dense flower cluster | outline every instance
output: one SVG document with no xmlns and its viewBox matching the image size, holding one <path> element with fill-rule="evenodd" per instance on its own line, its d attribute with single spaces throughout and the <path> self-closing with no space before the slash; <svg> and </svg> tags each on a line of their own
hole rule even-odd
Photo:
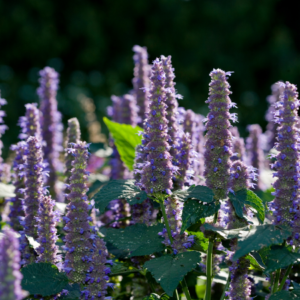
<svg viewBox="0 0 300 300">
<path fill-rule="evenodd" d="M 0 273 L 0 298 L 4 300 L 19 300 L 23 299 L 26 295 L 21 288 L 21 281 L 23 276 L 20 271 L 20 261 L 19 242 L 14 231 L 12 229 L 4 228 L 3 233 L 4 233 L 0 241 L 0 266 L 1 264 Z"/>
<path fill-rule="evenodd" d="M 235 123 L 236 119 L 236 114 L 230 114 L 228 110 L 236 105 L 230 101 L 229 95 L 232 93 L 229 90 L 229 85 L 227 81 L 227 76 L 231 74 L 218 69 L 214 69 L 210 74 L 211 78 L 209 93 L 209 97 L 206 103 L 208 103 L 210 111 L 207 118 L 206 128 L 207 132 L 206 137 L 205 152 L 204 156 L 205 160 L 205 170 L 204 175 L 206 178 L 206 185 L 212 189 L 217 199 L 225 199 L 226 197 L 230 182 L 230 169 L 231 165 L 230 158 L 232 155 L 232 141 L 231 132 L 229 131 L 231 118 Z"/>
<path fill-rule="evenodd" d="M 40 71 L 40 86 L 37 91 L 40 98 L 40 109 L 42 114 L 41 121 L 42 138 L 44 142 L 43 150 L 44 154 L 44 158 L 48 164 L 49 171 L 49 177 L 47 183 L 50 187 L 50 192 L 55 200 L 62 200 L 60 197 L 60 191 L 57 185 L 57 177 L 56 173 L 59 169 L 59 152 L 62 151 L 62 132 L 63 127 L 61 121 L 61 115 L 57 109 L 57 102 L 56 97 L 59 80 L 59 75 L 55 70 L 49 67 L 46 67 Z"/>
<path fill-rule="evenodd" d="M 280 83 L 284 89 L 283 94 L 276 106 L 277 110 L 275 114 L 276 121 L 278 124 L 278 141 L 275 145 L 275 149 L 279 152 L 276 156 L 276 161 L 273 166 L 278 171 L 273 175 L 277 177 L 277 179 L 273 185 L 275 189 L 274 193 L 275 197 L 274 201 L 270 205 L 275 217 L 274 224 L 287 224 L 291 226 L 293 230 L 292 238 L 290 241 L 291 244 L 299 245 L 299 231 L 300 227 L 299 198 L 299 162 L 300 158 L 298 142 L 299 138 L 299 131 L 297 128 L 297 113 L 299 105 L 298 94 L 296 86 L 288 82 L 284 83 Z"/>
<path fill-rule="evenodd" d="M 237 127 L 231 127 L 230 130 L 232 134 L 232 136 L 233 142 L 232 140 L 233 146 L 233 155 L 231 158 L 232 161 L 241 160 L 241 161 L 245 161 L 245 146 L 244 139 L 240 137 L 240 135 Z"/>
<path fill-rule="evenodd" d="M 7 103 L 5 99 L 1 98 L 1 93 L 0 96 L 0 177 L 2 177 L 1 172 L 2 174 L 2 164 L 3 166 L 2 152 L 3 144 L 1 138 L 5 131 L 6 131 L 7 127 L 4 123 L 3 117 L 6 115 L 4 111 L 2 109 L 1 111 L 1 106 L 5 105 Z"/>
</svg>

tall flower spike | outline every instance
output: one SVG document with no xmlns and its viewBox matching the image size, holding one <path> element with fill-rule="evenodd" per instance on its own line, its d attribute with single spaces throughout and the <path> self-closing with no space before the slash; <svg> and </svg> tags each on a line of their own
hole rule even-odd
<svg viewBox="0 0 300 300">
<path fill-rule="evenodd" d="M 47 262 L 53 264 L 59 264 L 61 260 L 61 257 L 57 255 L 58 250 L 58 246 L 56 244 L 57 238 L 58 240 L 57 234 L 56 225 L 59 220 L 59 216 L 58 212 L 52 210 L 56 202 L 51 199 L 51 196 L 44 196 L 40 204 L 37 220 L 38 222 L 38 241 L 40 245 L 37 250 L 38 254 L 37 262 Z"/>
<path fill-rule="evenodd" d="M 80 141 L 81 135 L 80 126 L 79 122 L 77 118 L 72 118 L 68 120 L 67 136 L 66 143 L 67 146 L 70 143 L 77 143 Z M 69 153 L 66 149 L 65 154 L 65 170 L 66 180 L 70 179 L 72 166 L 73 157 L 71 153 Z M 69 184 L 68 180 L 66 183 Z"/>
<path fill-rule="evenodd" d="M 169 193 L 173 186 L 172 179 L 173 173 L 172 158 L 169 152 L 168 135 L 168 121 L 166 118 L 166 109 L 165 78 L 165 74 L 163 70 L 161 61 L 157 59 L 153 62 L 151 80 L 151 87 L 149 99 L 150 102 L 149 107 L 149 112 L 144 124 L 145 131 L 144 134 L 144 138 L 142 142 L 145 146 L 144 149 L 148 154 L 146 160 L 147 160 L 142 170 L 141 177 L 141 184 L 148 194 L 151 193 L 159 193 L 164 192 Z"/>
<path fill-rule="evenodd" d="M 37 239 L 37 222 L 36 217 L 38 216 L 38 212 L 39 206 L 43 198 L 43 163 L 42 148 L 41 144 L 36 137 L 29 137 L 27 141 L 27 148 L 25 152 L 26 157 L 25 172 L 25 197 L 24 201 L 25 207 L 25 216 L 24 221 L 22 224 L 24 228 L 24 232 L 20 233 Z M 26 242 L 21 243 L 21 248 L 24 247 L 25 248 L 22 255 L 26 263 L 31 263 L 34 259 L 32 256 L 31 251 L 27 253 Z"/>
<path fill-rule="evenodd" d="M 97 290 L 99 299 L 103 299 L 106 293 L 106 289 L 110 284 L 106 283 L 109 279 L 107 275 L 110 271 L 109 267 L 104 267 L 106 263 L 107 251 L 103 242 L 97 236 L 94 228 L 89 225 L 92 220 L 88 213 L 91 207 L 87 201 L 88 199 L 86 195 L 87 189 L 87 180 L 88 176 L 85 170 L 87 165 L 88 153 L 88 145 L 81 141 L 75 144 L 70 144 L 69 152 L 74 155 L 72 174 L 69 180 L 70 184 L 70 192 L 68 196 L 69 203 L 67 206 L 67 214 L 63 219 L 67 223 L 64 229 L 67 233 L 65 239 L 66 248 L 67 252 L 64 267 L 70 280 L 80 284 L 88 284 L 88 287 L 82 291 L 82 295 L 87 299 L 96 299 L 95 293 Z"/>
<path fill-rule="evenodd" d="M 6 115 L 4 111 L 1 110 L 1 106 L 7 104 L 6 100 L 1 98 L 1 92 L 0 95 L 0 176 L 1 178 L 3 160 L 2 157 L 2 152 L 3 144 L 1 138 L 4 133 L 7 129 L 8 128 L 4 123 L 3 117 Z"/>
<path fill-rule="evenodd" d="M 134 69 L 134 77 L 132 81 L 134 89 L 134 95 L 136 99 L 139 110 L 138 114 L 140 118 L 138 125 L 142 127 L 144 119 L 145 119 L 148 106 L 149 96 L 149 89 L 150 83 L 149 76 L 148 55 L 146 47 L 141 47 L 136 44 L 133 48 L 134 54 L 133 58 L 135 66 Z"/>
<path fill-rule="evenodd" d="M 20 271 L 20 261 L 19 242 L 14 231 L 5 227 L 2 238 L 0 240 L 0 266 L 1 264 L 0 273 L 0 295 L 1 299 L 10 300 L 20 300 L 26 297 L 26 292 L 22 291 L 21 285 L 21 281 L 23 277 Z"/>
<path fill-rule="evenodd" d="M 300 158 L 299 147 L 299 129 L 297 129 L 298 108 L 299 106 L 298 94 L 296 86 L 288 82 L 279 84 L 284 88 L 283 94 L 276 106 L 277 110 L 275 114 L 275 120 L 278 124 L 278 141 L 275 145 L 275 149 L 279 152 L 276 157 L 276 161 L 274 165 L 277 171 L 274 175 L 278 178 L 273 185 L 275 189 L 275 199 L 270 203 L 270 207 L 273 211 L 275 218 L 274 223 L 282 225 L 285 224 L 291 226 L 293 231 L 290 243 L 299 246 L 300 217 L 299 206 L 300 190 L 299 177 L 299 162 Z"/>
<path fill-rule="evenodd" d="M 240 160 L 243 161 L 245 160 L 245 146 L 244 139 L 240 137 L 240 135 L 237 127 L 231 127 L 230 130 L 232 134 L 232 136 L 233 142 L 232 140 L 233 146 L 233 155 L 231 158 L 232 161 Z"/>
<path fill-rule="evenodd" d="M 230 158 L 232 155 L 232 138 L 229 130 L 230 126 L 230 119 L 236 122 L 236 114 L 229 114 L 229 109 L 234 106 L 229 97 L 231 93 L 229 90 L 229 85 L 227 81 L 227 76 L 231 74 L 218 69 L 214 69 L 210 74 L 212 80 L 211 81 L 209 91 L 209 97 L 207 101 L 210 111 L 207 118 L 206 128 L 207 132 L 206 136 L 207 140 L 205 146 L 205 152 L 204 156 L 205 162 L 205 170 L 204 175 L 206 178 L 206 185 L 213 190 L 217 199 L 225 199 L 226 197 L 230 182 L 230 171 L 231 163 Z"/>
<path fill-rule="evenodd" d="M 10 200 L 11 202 L 9 218 L 10 218 L 10 224 L 12 228 L 16 231 L 20 231 L 24 228 L 20 223 L 20 218 L 25 216 L 23 204 L 23 195 L 22 190 L 26 186 L 24 185 L 25 177 L 25 154 L 26 144 L 23 140 L 16 145 L 11 146 L 11 150 L 15 152 L 15 158 L 13 164 L 13 169 L 15 174 L 13 184 L 15 188 L 15 192 L 16 196 Z"/>
<path fill-rule="evenodd" d="M 40 86 L 37 91 L 40 98 L 40 109 L 42 114 L 41 121 L 42 137 L 45 144 L 43 148 L 44 158 L 48 164 L 49 171 L 49 177 L 47 183 L 50 187 L 50 192 L 55 200 L 62 200 L 61 197 L 60 191 L 57 185 L 57 177 L 56 172 L 60 169 L 59 156 L 59 152 L 62 151 L 62 131 L 63 127 L 61 121 L 61 115 L 57 109 L 57 102 L 56 97 L 59 80 L 59 75 L 55 70 L 49 67 L 46 67 L 39 72 L 40 76 L 39 83 L 40 81 Z"/>
<path fill-rule="evenodd" d="M 248 139 L 247 137 L 246 144 L 247 154 L 249 162 L 248 163 L 257 169 L 258 177 L 257 188 L 260 189 L 264 189 L 264 186 L 261 180 L 261 176 L 260 175 L 265 163 L 264 162 L 264 154 L 262 148 L 262 130 L 261 128 L 258 124 L 248 125 L 249 135 Z"/>
</svg>

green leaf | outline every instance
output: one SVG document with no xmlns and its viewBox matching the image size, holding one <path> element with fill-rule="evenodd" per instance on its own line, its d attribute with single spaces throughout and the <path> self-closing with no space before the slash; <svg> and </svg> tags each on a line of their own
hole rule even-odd
<svg viewBox="0 0 300 300">
<path fill-rule="evenodd" d="M 266 273 L 270 273 L 278 269 L 287 267 L 288 266 L 295 263 L 296 261 L 300 259 L 300 253 L 294 253 L 290 251 L 285 247 L 281 246 L 273 246 L 275 247 L 271 247 L 271 249 L 266 257 L 266 267 L 265 271 Z"/>
<path fill-rule="evenodd" d="M 63 295 L 60 297 L 58 298 L 61 300 L 80 300 L 81 293 L 79 284 L 75 283 L 73 285 L 69 284 L 63 289 L 68 291 L 68 293 L 67 295 Z"/>
<path fill-rule="evenodd" d="M 165 293 L 160 296 L 157 294 L 154 293 L 150 294 L 150 295 L 143 298 L 143 300 L 167 300 L 171 298 L 166 294 Z"/>
<path fill-rule="evenodd" d="M 100 191 L 96 193 L 94 197 L 95 203 L 95 207 L 99 209 L 101 213 L 103 213 L 111 200 L 118 199 L 126 199 L 129 204 L 131 205 L 135 204 L 140 203 L 147 199 L 147 194 L 143 191 L 136 187 L 133 180 L 111 180 L 101 188 Z"/>
<path fill-rule="evenodd" d="M 249 231 L 241 231 L 239 235 L 239 241 L 238 239 L 237 249 L 233 257 L 233 260 L 237 260 L 238 258 L 247 254 L 252 251 L 256 251 L 268 246 L 273 245 L 280 244 L 291 235 L 291 231 L 285 227 L 281 227 L 270 224 L 266 224 L 262 225 L 255 226 L 253 225 L 249 226 Z"/>
<path fill-rule="evenodd" d="M 208 248 L 209 240 L 208 238 L 205 238 L 204 233 L 200 231 L 196 232 L 188 231 L 189 235 L 194 235 L 195 237 L 195 242 L 191 248 L 189 249 L 199 251 L 206 253 Z"/>
<path fill-rule="evenodd" d="M 197 263 L 201 262 L 201 256 L 199 252 L 192 251 L 190 252 L 180 253 L 174 257 L 171 255 L 167 255 L 147 261 L 144 265 L 144 268 L 147 268 L 153 275 L 156 280 L 161 286 L 168 295 L 172 296 L 174 291 L 177 287 L 179 283 L 189 271 L 196 267 Z"/>
<path fill-rule="evenodd" d="M 239 237 L 240 232 L 243 231 L 249 231 L 249 228 L 247 227 L 239 228 L 237 229 L 227 230 L 220 227 L 216 227 L 210 224 L 206 223 L 202 226 L 206 229 L 204 230 L 216 232 L 219 236 L 225 239 L 231 239 Z"/>
<path fill-rule="evenodd" d="M 32 295 L 50 296 L 59 293 L 64 288 L 65 288 L 68 283 L 68 279 L 65 273 L 60 273 L 55 265 L 48 263 L 34 263 L 28 265 L 21 269 L 23 275 L 22 284 L 22 288 L 27 291 Z"/>
<path fill-rule="evenodd" d="M 259 263 L 256 259 L 256 257 L 251 254 L 248 254 L 245 258 L 250 261 L 250 264 L 255 270 L 262 271 L 264 270 L 264 266 Z"/>
<path fill-rule="evenodd" d="M 141 144 L 142 136 L 138 133 L 144 130 L 138 126 L 133 127 L 133 126 L 125 124 L 120 124 L 109 120 L 108 118 L 104 117 L 103 120 L 107 126 L 114 140 L 114 144 L 115 144 L 120 155 L 121 160 L 125 163 L 129 170 L 133 170 L 134 161 L 135 157 L 135 150 L 137 146 Z"/>
<path fill-rule="evenodd" d="M 114 260 L 113 265 L 111 268 L 111 273 L 110 275 L 116 274 L 117 273 L 124 272 L 129 270 L 128 267 L 125 266 L 124 263 L 115 261 Z"/>
<path fill-rule="evenodd" d="M 185 201 L 188 199 L 194 199 L 209 203 L 210 201 L 211 203 L 214 199 L 214 195 L 213 191 L 209 188 L 208 187 L 199 185 L 200 186 L 192 186 L 190 187 L 186 190 L 178 190 L 173 193 L 173 194 L 177 199 L 181 201 Z"/>
<path fill-rule="evenodd" d="M 15 189 L 14 185 L 6 184 L 0 182 L 0 198 L 10 198 L 15 197 L 15 192 L 14 194 Z"/>
<path fill-rule="evenodd" d="M 131 252 L 129 256 L 138 256 L 149 255 L 154 253 L 163 251 L 164 247 L 162 243 L 162 238 L 158 234 L 164 228 L 164 224 L 159 224 L 147 227 L 145 224 L 134 224 L 136 225 L 129 226 L 123 229 L 108 228 L 105 230 L 106 234 L 105 239 L 110 242 L 118 248 L 122 250 Z"/>
<path fill-rule="evenodd" d="M 299 299 L 299 295 L 293 291 L 289 292 L 290 291 L 280 291 L 270 296 L 269 300 L 294 300 Z"/>
<path fill-rule="evenodd" d="M 257 211 L 256 215 L 261 224 L 263 224 L 265 216 L 265 209 L 262 200 L 252 191 L 245 189 L 243 189 L 238 191 L 233 194 L 234 193 L 229 193 L 229 197 L 235 209 L 235 211 L 238 217 L 242 218 L 244 217 L 243 213 L 244 205 L 248 205 L 252 207 Z"/>
<path fill-rule="evenodd" d="M 182 233 L 188 228 L 192 225 L 198 222 L 201 218 L 205 218 L 213 215 L 219 210 L 220 206 L 221 205 L 217 205 L 217 207 L 214 203 L 204 204 L 204 203 L 192 200 L 187 200 L 184 204 L 184 206 L 182 216 L 182 222 L 181 233 Z"/>
</svg>

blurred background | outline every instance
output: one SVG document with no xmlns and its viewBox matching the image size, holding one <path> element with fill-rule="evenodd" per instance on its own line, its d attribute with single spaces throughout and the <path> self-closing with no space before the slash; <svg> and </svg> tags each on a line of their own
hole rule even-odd
<svg viewBox="0 0 300 300">
<path fill-rule="evenodd" d="M 2 95 L 9 103 L 2 108 L 6 111 L 5 123 L 10 127 L 3 137 L 5 156 L 10 145 L 18 140 L 19 129 L 17 123 L 19 116 L 24 115 L 24 104 L 38 101 L 36 90 L 38 83 L 38 71 L 47 65 L 56 69 L 61 75 L 60 89 L 58 95 L 59 109 L 62 113 L 64 123 L 71 117 L 77 116 L 80 121 L 83 133 L 83 138 L 87 138 L 86 120 L 78 99 L 82 94 L 95 100 L 97 119 L 102 122 L 102 118 L 106 113 L 106 107 L 111 104 L 110 95 L 122 95 L 132 89 L 133 66 L 132 47 L 137 44 L 148 48 L 150 62 L 160 55 L 171 55 L 175 72 L 178 92 L 185 97 L 179 104 L 198 113 L 207 114 L 206 101 L 208 94 L 209 72 L 214 68 L 220 68 L 226 71 L 235 71 L 229 80 L 232 87 L 232 100 L 238 104 L 238 111 L 239 127 L 242 136 L 247 135 L 246 128 L 247 124 L 257 123 L 266 128 L 265 113 L 267 106 L 266 97 L 271 93 L 270 86 L 278 80 L 289 81 L 297 85 L 300 79 L 300 46 L 298 13 L 291 1 L 267 0 L 137 0 L 130 1 L 118 0 L 34 0 L 8 1 L 0 0 L 0 87 Z M 101 131 L 106 132 L 104 124 Z"/>
</svg>

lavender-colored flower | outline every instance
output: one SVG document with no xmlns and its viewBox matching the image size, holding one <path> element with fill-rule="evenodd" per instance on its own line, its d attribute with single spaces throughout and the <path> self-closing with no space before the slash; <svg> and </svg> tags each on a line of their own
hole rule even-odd
<svg viewBox="0 0 300 300">
<path fill-rule="evenodd" d="M 278 141 L 275 145 L 275 149 L 279 152 L 276 157 L 276 161 L 273 166 L 278 171 L 273 175 L 277 177 L 277 179 L 273 185 L 275 192 L 274 191 L 275 199 L 270 203 L 270 207 L 273 211 L 273 214 L 275 218 L 274 223 L 277 224 L 286 224 L 292 227 L 293 231 L 292 235 L 291 244 L 299 245 L 300 216 L 299 207 L 299 176 L 299 161 L 300 157 L 299 150 L 299 129 L 297 129 L 297 113 L 299 105 L 298 94 L 296 86 L 288 82 L 279 84 L 284 88 L 283 94 L 276 106 L 277 110 L 275 114 L 275 121 L 279 124 L 278 129 Z"/>
<path fill-rule="evenodd" d="M 11 146 L 11 150 L 15 151 L 15 158 L 13 164 L 14 175 L 14 179 L 13 184 L 15 188 L 15 192 L 16 196 L 10 200 L 11 202 L 9 218 L 10 218 L 10 224 L 13 229 L 18 232 L 23 229 L 20 223 L 20 218 L 25 216 L 23 204 L 23 194 L 22 192 L 25 186 L 24 184 L 25 178 L 25 159 L 26 159 L 25 155 L 26 143 L 22 141 L 15 145 Z"/>
<path fill-rule="evenodd" d="M 243 161 L 245 160 L 245 146 L 244 139 L 240 137 L 240 135 L 237 127 L 231 127 L 230 130 L 232 134 L 233 151 L 233 155 L 231 158 L 232 161 L 240 160 Z"/>
<path fill-rule="evenodd" d="M 164 238 L 163 244 L 167 246 L 171 246 L 173 250 L 174 254 L 184 252 L 194 244 L 194 236 L 188 236 L 186 233 L 180 234 L 182 224 L 181 220 L 182 210 L 182 205 L 177 199 L 173 197 L 168 197 L 170 198 L 165 199 L 164 203 L 167 217 L 173 239 L 172 245 L 165 227 L 162 232 L 158 234 Z"/>
<path fill-rule="evenodd" d="M 19 300 L 23 299 L 27 294 L 22 290 L 21 285 L 22 275 L 20 271 L 20 261 L 19 242 L 14 231 L 11 229 L 5 228 L 3 231 L 4 234 L 0 240 L 0 266 L 1 264 L 0 273 L 0 298 L 4 300 Z"/>
<path fill-rule="evenodd" d="M 166 118 L 166 107 L 165 78 L 165 74 L 163 70 L 162 63 L 158 58 L 153 63 L 151 81 L 151 87 L 149 99 L 150 102 L 149 107 L 149 112 L 144 124 L 145 131 L 143 135 L 144 138 L 142 142 L 144 146 L 144 150 L 148 153 L 145 164 L 142 170 L 141 177 L 141 184 L 147 193 L 159 193 L 164 192 L 169 193 L 173 186 L 172 179 L 173 173 L 172 158 L 169 152 L 168 135 L 168 121 Z"/>
<path fill-rule="evenodd" d="M 42 136 L 45 146 L 43 147 L 44 157 L 48 165 L 50 171 L 47 183 L 50 187 L 50 192 L 54 199 L 59 200 L 60 192 L 57 185 L 57 177 L 56 173 L 59 169 L 59 152 L 62 151 L 62 131 L 63 127 L 61 121 L 61 115 L 57 109 L 57 102 L 56 97 L 59 81 L 58 77 L 59 77 L 58 73 L 53 69 L 49 67 L 46 67 L 40 71 L 40 86 L 37 91 L 40 98 L 40 109 L 42 114 L 41 121 Z"/>
<path fill-rule="evenodd" d="M 144 119 L 145 119 L 148 106 L 149 96 L 148 98 L 149 91 L 148 91 L 150 84 L 149 76 L 148 57 L 147 49 L 145 47 L 141 47 L 136 44 L 133 48 L 134 53 L 133 59 L 135 64 L 134 71 L 134 77 L 132 81 L 134 89 L 134 95 L 136 99 L 139 110 L 138 114 L 140 118 L 138 125 L 142 127 Z"/>
<path fill-rule="evenodd" d="M 223 256 L 221 255 L 213 254 L 212 259 L 212 275 L 214 276 L 220 273 L 220 264 L 221 264 L 223 260 Z M 218 242 L 215 242 L 213 248 L 213 252 L 220 251 L 224 251 L 224 248 L 221 243 L 221 242 L 216 241 Z M 207 256 L 205 254 L 204 257 L 202 259 L 200 264 L 199 264 L 202 270 L 202 272 L 206 273 Z"/>
<path fill-rule="evenodd" d="M 266 98 L 269 104 L 269 107 L 265 116 L 266 120 L 268 121 L 266 133 L 268 143 L 268 147 L 267 151 L 273 148 L 276 142 L 277 130 L 278 125 L 275 121 L 274 118 L 274 114 L 276 110 L 275 106 L 277 102 L 279 102 L 284 89 L 282 85 L 277 83 L 276 83 L 271 86 L 272 94 Z"/>
<path fill-rule="evenodd" d="M 230 171 L 231 163 L 230 158 L 232 155 L 232 138 L 229 130 L 230 126 L 230 119 L 236 122 L 236 114 L 229 114 L 229 109 L 234 106 L 229 97 L 230 93 L 229 88 L 230 87 L 227 81 L 227 76 L 231 74 L 218 69 L 214 69 L 210 74 L 212 80 L 210 84 L 209 95 L 210 95 L 206 103 L 208 103 L 210 111 L 207 118 L 206 128 L 207 132 L 206 136 L 207 140 L 205 146 L 205 152 L 204 156 L 205 160 L 205 170 L 204 175 L 206 178 L 206 185 L 214 191 L 216 199 L 224 199 L 226 197 L 230 182 Z"/>
<path fill-rule="evenodd" d="M 58 246 L 56 244 L 57 238 L 58 240 L 57 234 L 56 225 L 59 220 L 59 216 L 58 212 L 52 210 L 56 202 L 51 199 L 51 196 L 44 196 L 41 201 L 38 213 L 37 221 L 38 225 L 38 241 L 40 245 L 37 250 L 38 254 L 37 262 L 48 262 L 52 264 L 59 264 L 61 260 L 61 257 L 57 255 L 58 250 Z"/>
<path fill-rule="evenodd" d="M 251 165 L 255 168 L 257 169 L 258 177 L 257 187 L 260 189 L 264 189 L 264 187 L 260 177 L 260 174 L 264 166 L 264 155 L 262 147 L 262 130 L 261 128 L 258 124 L 248 125 L 249 135 L 249 136 L 246 141 L 246 145 L 248 161 L 249 165 Z"/>
<path fill-rule="evenodd" d="M 7 104 L 6 100 L 2 98 L 0 93 L 0 176 L 1 178 L 3 160 L 2 157 L 2 152 L 3 144 L 1 138 L 4 133 L 7 129 L 8 127 L 2 123 L 4 123 L 3 117 L 6 115 L 4 111 L 1 110 L 1 106 Z"/>
<path fill-rule="evenodd" d="M 134 204 L 131 208 L 132 221 L 134 224 L 138 223 L 142 223 L 148 225 L 146 226 L 150 226 L 156 218 L 156 214 L 154 214 L 153 207 L 153 206 L 150 200 L 148 199 L 147 199 L 141 204 Z"/>
<path fill-rule="evenodd" d="M 25 116 L 20 118 L 19 120 L 19 124 L 21 128 L 21 133 L 18 138 L 26 140 L 31 136 L 34 136 L 41 140 L 40 116 L 40 112 L 38 108 L 36 103 L 31 103 L 33 104 L 25 104 L 26 112 Z"/>
</svg>

